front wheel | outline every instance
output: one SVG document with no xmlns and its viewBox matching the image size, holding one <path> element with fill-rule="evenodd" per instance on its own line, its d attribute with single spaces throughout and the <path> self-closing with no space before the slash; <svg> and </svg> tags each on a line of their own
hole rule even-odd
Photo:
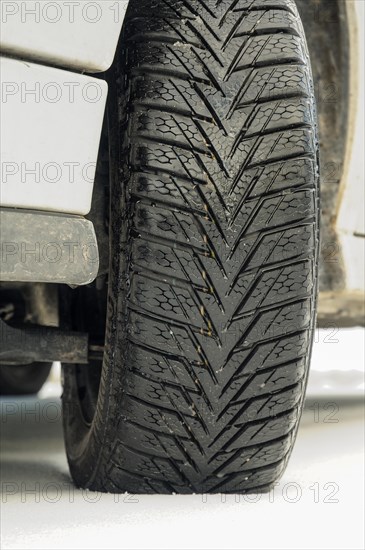
<svg viewBox="0 0 365 550">
<path fill-rule="evenodd" d="M 303 405 L 315 319 L 318 251 L 318 148 L 312 79 L 304 32 L 293 0 L 204 0 L 131 0 L 114 67 L 110 73 L 109 130 L 111 146 L 111 263 L 103 365 L 64 366 L 64 427 L 69 464 L 76 485 L 100 491 L 146 493 L 239 492 L 268 490 L 283 473 L 294 442 Z"/>
</svg>

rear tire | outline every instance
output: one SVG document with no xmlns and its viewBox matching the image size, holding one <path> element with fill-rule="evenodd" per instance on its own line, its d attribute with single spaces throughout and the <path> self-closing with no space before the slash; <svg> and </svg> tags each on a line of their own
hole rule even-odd
<svg viewBox="0 0 365 550">
<path fill-rule="evenodd" d="M 97 383 L 90 367 L 64 367 L 64 427 L 70 470 L 77 485 L 100 491 L 145 493 L 242 492 L 268 490 L 283 473 L 294 443 L 303 404 L 315 318 L 318 251 L 318 151 L 315 108 L 309 59 L 303 29 L 293 0 L 131 0 L 110 83 L 109 111 L 111 150 L 111 261 L 104 363 Z M 97 400 L 89 398 L 96 388 Z"/>
<path fill-rule="evenodd" d="M 49 375 L 52 365 L 47 363 L 35 363 L 28 365 L 0 365 L 0 395 L 4 396 L 29 395 L 35 395 L 41 390 Z"/>
</svg>

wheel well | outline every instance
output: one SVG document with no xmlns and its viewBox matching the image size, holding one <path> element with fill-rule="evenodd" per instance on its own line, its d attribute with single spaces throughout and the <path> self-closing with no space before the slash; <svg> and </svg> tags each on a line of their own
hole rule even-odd
<svg viewBox="0 0 365 550">
<path fill-rule="evenodd" d="M 343 265 L 340 256 L 337 262 L 328 262 L 328 255 L 338 246 L 335 226 L 341 183 L 344 172 L 350 104 L 350 48 L 348 14 L 346 3 L 341 0 L 296 0 L 297 6 L 302 18 L 311 59 L 318 111 L 321 169 L 322 245 L 321 249 L 320 290 L 338 290 L 343 288 L 345 281 Z"/>
</svg>

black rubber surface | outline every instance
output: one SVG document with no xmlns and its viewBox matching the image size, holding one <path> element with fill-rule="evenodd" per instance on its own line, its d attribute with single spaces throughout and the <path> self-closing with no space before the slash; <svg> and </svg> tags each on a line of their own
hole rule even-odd
<svg viewBox="0 0 365 550">
<path fill-rule="evenodd" d="M 29 365 L 0 365 L 0 395 L 33 395 L 38 393 L 47 379 L 52 365 L 47 363 L 36 363 Z"/>
<path fill-rule="evenodd" d="M 238 492 L 266 490 L 282 475 L 292 447 L 303 403 L 315 315 L 318 236 L 318 168 L 315 109 L 308 55 L 301 23 L 293 0 L 131 0 L 125 27 L 111 79 L 109 112 L 113 170 L 111 220 L 112 256 L 105 355 L 95 416 L 92 423 L 86 422 L 76 400 L 81 398 L 73 368 L 65 367 L 65 437 L 71 471 L 77 484 L 95 489 L 141 493 Z"/>
</svg>

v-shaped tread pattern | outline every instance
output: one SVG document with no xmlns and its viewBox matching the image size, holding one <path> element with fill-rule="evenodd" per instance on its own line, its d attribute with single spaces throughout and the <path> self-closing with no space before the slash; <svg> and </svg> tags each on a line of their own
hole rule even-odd
<svg viewBox="0 0 365 550">
<path fill-rule="evenodd" d="M 107 445 L 96 485 L 101 489 L 140 492 L 240 492 L 268 488 L 283 472 L 293 443 L 302 406 L 313 327 L 317 271 L 318 217 L 318 176 L 316 126 L 311 76 L 302 26 L 293 0 L 132 0 L 118 62 L 120 104 L 119 108 L 121 172 L 114 196 L 125 193 L 123 212 L 114 200 L 115 227 L 122 232 L 120 272 L 114 277 L 110 320 L 116 348 L 110 352 L 109 364 L 119 381 L 112 391 L 113 430 L 107 431 Z"/>
</svg>

